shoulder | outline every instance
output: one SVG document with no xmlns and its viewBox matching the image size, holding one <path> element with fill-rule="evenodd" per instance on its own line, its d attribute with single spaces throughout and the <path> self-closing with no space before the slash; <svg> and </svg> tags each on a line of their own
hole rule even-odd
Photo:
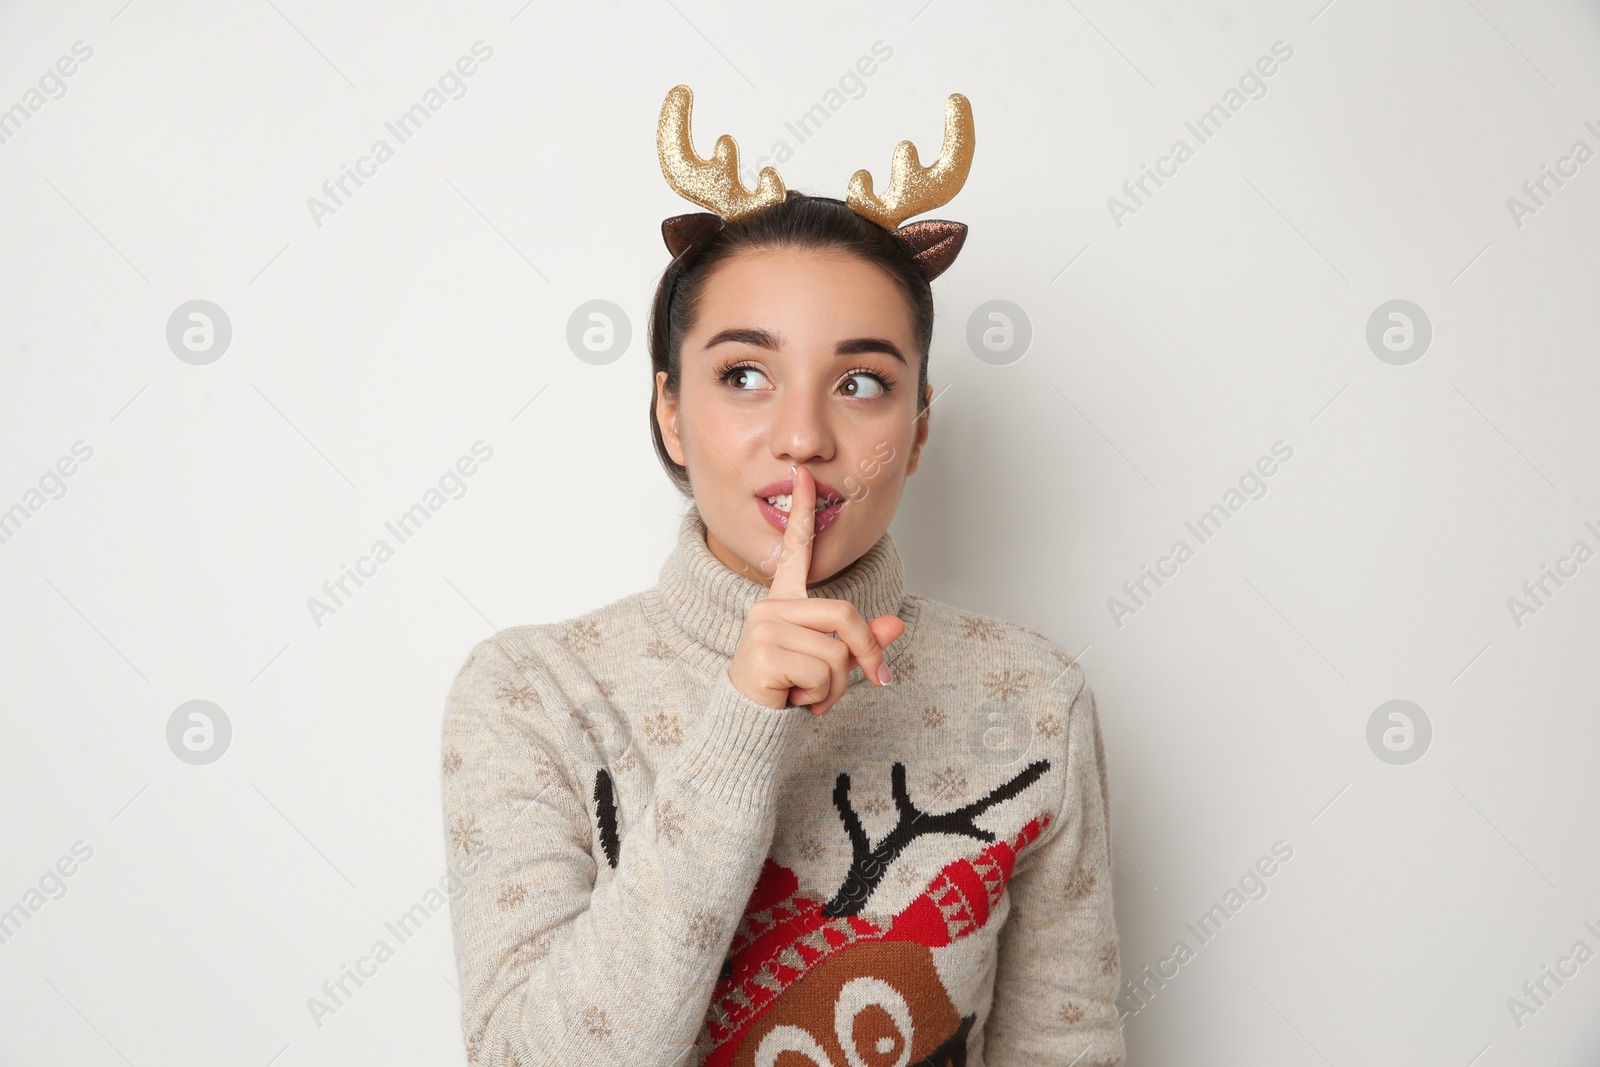
<svg viewBox="0 0 1600 1067">
<path fill-rule="evenodd" d="M 957 607 L 919 594 L 908 594 L 906 599 L 914 603 L 917 614 L 915 669 L 938 664 L 965 682 L 979 686 L 994 699 L 1063 706 L 1072 704 L 1087 681 L 1081 665 L 1059 643 L 1028 626 Z"/>
<path fill-rule="evenodd" d="M 639 594 L 634 594 L 580 615 L 547 623 L 514 625 L 501 629 L 472 645 L 451 683 L 445 703 L 442 725 L 443 766 L 448 784 L 463 766 L 511 768 L 509 780 L 516 780 L 532 767 L 536 781 L 561 784 L 568 793 L 581 798 L 587 794 L 586 750 L 597 742 L 595 731 L 614 727 L 606 712 L 615 664 L 633 655 L 627 642 L 646 629 L 636 621 Z"/>
<path fill-rule="evenodd" d="M 508 704 L 526 711 L 540 704 L 576 706 L 606 692 L 614 665 L 624 663 L 642 650 L 634 647 L 648 631 L 640 607 L 641 593 L 635 593 L 579 615 L 546 623 L 524 624 L 503 628 L 473 645 L 458 670 L 450 690 L 451 705 L 485 697 L 504 707 Z"/>
</svg>

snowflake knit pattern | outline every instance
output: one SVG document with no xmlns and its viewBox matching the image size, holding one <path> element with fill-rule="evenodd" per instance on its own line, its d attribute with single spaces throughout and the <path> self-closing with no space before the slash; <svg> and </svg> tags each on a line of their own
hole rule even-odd
<svg viewBox="0 0 1600 1067">
<path fill-rule="evenodd" d="M 905 592 L 902 560 L 887 531 L 866 555 L 809 594 L 852 602 L 865 619 L 896 613 L 908 629 L 886 652 L 895 681 L 881 689 L 852 669 L 847 694 L 824 716 L 763 706 L 737 691 L 726 674 L 750 608 L 767 588 L 733 572 L 708 550 L 703 519 L 691 503 L 656 586 L 567 621 L 506 628 L 473 648 L 448 693 L 443 725 L 442 794 L 448 867 L 460 886 L 450 905 L 468 1061 L 476 1067 L 628 1065 L 644 1067 L 1122 1067 L 1125 1047 L 1114 1000 L 1121 982 L 1111 885 L 1108 783 L 1095 701 L 1080 665 L 1041 633 Z"/>
</svg>

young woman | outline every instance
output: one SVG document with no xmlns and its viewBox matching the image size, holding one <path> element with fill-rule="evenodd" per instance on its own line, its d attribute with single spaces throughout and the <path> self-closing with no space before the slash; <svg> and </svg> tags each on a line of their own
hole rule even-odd
<svg viewBox="0 0 1600 1067">
<path fill-rule="evenodd" d="M 449 693 L 444 723 L 443 798 L 468 1061 L 488 1065 L 646 1065 L 1104 1067 L 1123 1064 L 1105 766 L 1094 698 L 1077 663 L 1037 632 L 910 593 L 888 527 L 929 436 L 931 281 L 953 261 L 966 227 L 948 222 L 899 223 L 954 196 L 971 161 L 971 116 L 964 97 L 950 97 L 944 153 L 926 169 L 902 141 L 889 188 L 879 197 L 859 173 L 845 201 L 786 192 L 770 167 L 753 195 L 738 182 L 735 146 L 724 136 L 707 162 L 688 146 L 688 89 L 677 87 L 663 109 L 660 138 L 664 174 L 683 195 L 711 209 L 663 223 L 673 260 L 658 286 L 651 322 L 652 431 L 658 456 L 689 502 L 656 586 L 565 622 L 507 628 L 473 648 Z"/>
</svg>

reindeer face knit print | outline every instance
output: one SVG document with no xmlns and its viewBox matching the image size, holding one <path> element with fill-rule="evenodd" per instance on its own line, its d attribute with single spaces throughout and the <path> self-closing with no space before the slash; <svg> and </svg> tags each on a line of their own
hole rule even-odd
<svg viewBox="0 0 1600 1067">
<path fill-rule="evenodd" d="M 1121 983 L 1111 885 L 1107 779 L 1094 697 L 1079 665 L 1041 633 L 905 592 L 902 561 L 888 532 L 862 558 L 809 595 L 851 601 L 866 619 L 896 613 L 908 629 L 886 652 L 895 680 L 881 689 L 853 669 L 847 694 L 825 716 L 759 705 L 735 689 L 727 674 L 750 607 L 768 592 L 714 557 L 692 504 L 656 586 L 564 622 L 506 628 L 473 648 L 448 694 L 443 727 L 443 805 L 448 863 L 459 888 L 450 900 L 467 1055 L 474 1067 L 680 1067 L 1121 1067 L 1125 1049 L 1114 1000 Z"/>
</svg>

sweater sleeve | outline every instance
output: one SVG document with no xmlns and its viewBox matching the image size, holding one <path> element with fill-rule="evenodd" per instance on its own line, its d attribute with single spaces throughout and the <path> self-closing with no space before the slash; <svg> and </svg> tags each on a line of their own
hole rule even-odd
<svg viewBox="0 0 1600 1067">
<path fill-rule="evenodd" d="M 1072 700 L 1066 716 L 1065 794 L 1053 834 L 1038 843 L 1038 851 L 1020 862 L 1009 887 L 1012 907 L 1000 934 L 993 1003 L 985 1028 L 985 1062 L 992 1067 L 1123 1067 L 1126 1048 L 1115 1001 L 1121 981 L 1111 882 L 1108 787 L 1096 705 L 1091 688 L 1085 680 Z"/>
<path fill-rule="evenodd" d="M 476 1067 L 528 1067 L 619 1064 L 668 1067 L 688 1061 L 733 934 L 773 841 L 777 774 L 807 712 L 769 709 L 744 696 L 721 671 L 674 759 L 660 770 L 650 808 L 629 830 L 608 884 L 595 890 L 594 827 L 569 749 L 574 711 L 543 667 L 526 657 L 514 660 L 493 637 L 476 648 L 449 691 L 443 728 L 445 841 L 455 885 L 451 911 L 468 1059 Z"/>
</svg>

